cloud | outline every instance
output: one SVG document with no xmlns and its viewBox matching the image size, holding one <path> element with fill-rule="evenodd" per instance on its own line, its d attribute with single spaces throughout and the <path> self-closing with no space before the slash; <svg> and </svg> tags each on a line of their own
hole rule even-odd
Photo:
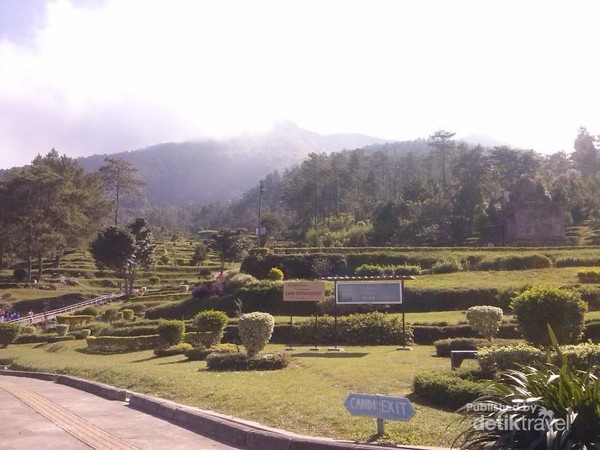
<svg viewBox="0 0 600 450">
<path fill-rule="evenodd" d="M 0 167 L 27 163 L 36 154 L 53 147 L 72 156 L 132 149 L 170 140 L 181 141 L 207 135 L 224 135 L 247 129 L 263 129 L 277 119 L 286 118 L 319 132 L 360 132 L 403 140 L 427 135 L 440 127 L 461 133 L 482 132 L 510 144 L 550 151 L 570 148 L 579 125 L 586 125 L 593 132 L 600 132 L 600 119 L 596 112 L 600 97 L 599 66 L 594 57 L 596 3 L 582 1 L 564 3 L 425 0 L 421 2 L 338 0 L 323 2 L 260 0 L 249 2 L 239 0 L 154 2 L 135 0 L 73 1 L 59 0 L 46 3 L 45 19 L 19 25 L 34 38 L 25 41 L 15 38 L 18 32 L 0 33 Z"/>
</svg>

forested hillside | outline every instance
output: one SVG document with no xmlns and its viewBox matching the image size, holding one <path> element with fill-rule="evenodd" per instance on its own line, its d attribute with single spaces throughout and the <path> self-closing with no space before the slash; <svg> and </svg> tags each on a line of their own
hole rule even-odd
<svg viewBox="0 0 600 450">
<path fill-rule="evenodd" d="M 227 139 L 179 143 L 166 143 L 135 151 L 112 154 L 110 156 L 128 161 L 138 169 L 138 175 L 146 184 L 145 188 L 146 208 L 166 208 L 181 207 L 192 204 L 203 205 L 211 202 L 227 200 L 238 197 L 260 179 L 273 170 L 281 170 L 299 163 L 311 152 L 329 152 L 362 147 L 376 143 L 383 143 L 382 139 L 356 134 L 321 135 L 301 128 L 290 122 L 279 122 L 272 131 L 262 134 L 246 134 Z M 106 154 L 79 159 L 82 166 L 89 171 L 96 170 L 105 163 Z"/>
<path fill-rule="evenodd" d="M 461 245 L 470 240 L 475 244 L 492 243 L 502 245 L 501 226 L 503 208 L 511 197 L 518 195 L 523 179 L 529 180 L 556 202 L 564 203 L 567 225 L 600 217 L 600 191 L 598 139 L 582 128 L 576 138 L 573 153 L 560 152 L 550 155 L 503 146 L 487 148 L 454 142 L 452 133 L 438 132 L 428 141 L 375 145 L 362 149 L 329 154 L 313 152 L 298 166 L 283 173 L 274 172 L 264 178 L 262 202 L 262 222 L 271 238 L 284 232 L 288 239 L 315 245 L 361 245 L 368 244 L 425 245 Z M 241 226 L 253 229 L 258 222 L 259 187 L 255 181 L 256 187 L 246 192 L 241 199 L 233 204 L 214 203 L 203 208 L 198 219 L 203 227 Z"/>
</svg>

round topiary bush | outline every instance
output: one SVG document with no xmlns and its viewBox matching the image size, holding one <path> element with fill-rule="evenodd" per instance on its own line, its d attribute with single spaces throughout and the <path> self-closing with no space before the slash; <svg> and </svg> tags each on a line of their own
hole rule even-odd
<svg viewBox="0 0 600 450">
<path fill-rule="evenodd" d="M 127 321 L 131 321 L 135 315 L 134 311 L 131 309 L 123 309 L 121 312 L 123 316 L 123 319 Z"/>
<path fill-rule="evenodd" d="M 118 319 L 119 313 L 118 309 L 116 308 L 109 308 L 104 311 L 102 318 L 103 320 L 110 323 Z"/>
<path fill-rule="evenodd" d="M 0 323 L 0 348 L 5 348 L 14 341 L 14 340 L 19 334 L 21 329 L 20 325 L 11 323 Z"/>
<path fill-rule="evenodd" d="M 265 348 L 271 337 L 274 326 L 274 317 L 267 313 L 257 312 L 244 314 L 239 318 L 238 327 L 240 338 L 245 348 L 248 355 L 252 357 L 256 355 Z"/>
<path fill-rule="evenodd" d="M 490 341 L 495 337 L 498 332 L 503 316 L 503 312 L 501 308 L 490 306 L 473 306 L 468 309 L 466 313 L 466 318 L 470 326 L 479 334 Z"/>
<path fill-rule="evenodd" d="M 179 343 L 174 345 L 164 346 L 159 347 L 154 350 L 154 354 L 158 357 L 165 357 L 177 355 L 184 354 L 192 349 L 191 345 L 187 343 Z"/>
<path fill-rule="evenodd" d="M 267 278 L 273 281 L 282 281 L 284 278 L 284 274 L 282 270 L 276 267 L 272 267 L 269 271 L 267 275 Z"/>
<path fill-rule="evenodd" d="M 90 315 L 96 317 L 100 314 L 100 309 L 94 306 L 87 306 L 80 310 L 75 313 L 75 314 L 80 315 Z"/>
<path fill-rule="evenodd" d="M 582 336 L 585 327 L 584 318 L 587 311 L 587 305 L 576 292 L 552 287 L 535 287 L 520 294 L 513 299 L 510 306 L 513 310 L 521 332 L 527 341 L 537 346 L 546 346 L 551 344 L 547 326 L 549 324 L 552 328 L 560 344 L 569 344 L 577 342 Z"/>
<path fill-rule="evenodd" d="M 197 314 L 194 319 L 194 323 L 198 330 L 202 335 L 202 343 L 206 348 L 220 343 L 223 336 L 225 327 L 227 323 L 228 319 L 227 315 L 222 311 L 210 310 L 206 310 Z"/>
<path fill-rule="evenodd" d="M 159 284 L 160 282 L 160 277 L 155 275 L 156 276 L 150 276 L 148 279 L 149 284 L 154 285 Z"/>
<path fill-rule="evenodd" d="M 185 333 L 185 325 L 183 321 L 175 320 L 160 320 L 157 331 L 159 335 L 165 346 L 172 346 L 178 344 L 183 341 Z"/>
</svg>

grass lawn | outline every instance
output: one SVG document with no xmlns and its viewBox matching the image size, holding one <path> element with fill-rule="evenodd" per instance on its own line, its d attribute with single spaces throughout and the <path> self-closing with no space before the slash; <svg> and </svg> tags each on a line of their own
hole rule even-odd
<svg viewBox="0 0 600 450">
<path fill-rule="evenodd" d="M 503 289 L 528 285 L 567 286 L 580 283 L 577 277 L 578 267 L 566 267 L 562 268 L 553 268 L 517 271 L 470 271 L 442 274 L 423 275 L 415 277 L 415 280 L 407 281 L 405 285 L 407 287 L 426 289 L 447 288 L 493 288 Z"/>
<path fill-rule="evenodd" d="M 112 355 L 90 355 L 80 351 L 86 346 L 84 340 L 51 344 L 12 345 L 0 351 L 0 360 L 14 360 L 17 368 L 66 373 L 165 398 L 304 434 L 365 441 L 373 439 L 376 429 L 375 419 L 354 417 L 345 411 L 342 403 L 350 392 L 407 396 L 411 391 L 412 378 L 418 372 L 449 369 L 449 359 L 432 357 L 433 346 L 416 346 L 412 352 L 399 351 L 389 346 L 365 347 L 347 347 L 345 353 L 308 352 L 308 347 L 294 350 L 291 366 L 284 370 L 269 372 L 207 372 L 205 362 L 188 362 L 184 356 L 156 358 L 151 351 Z M 416 414 L 410 422 L 386 422 L 386 434 L 379 440 L 401 444 L 434 445 L 449 446 L 459 430 L 456 414 L 431 408 L 414 401 Z M 282 350 L 283 346 L 272 345 L 269 350 Z M 476 363 L 465 361 L 465 365 Z"/>
</svg>

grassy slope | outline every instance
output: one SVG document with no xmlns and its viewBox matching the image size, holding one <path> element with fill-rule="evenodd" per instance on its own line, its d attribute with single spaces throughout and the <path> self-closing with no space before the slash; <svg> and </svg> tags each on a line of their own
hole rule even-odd
<svg viewBox="0 0 600 450">
<path fill-rule="evenodd" d="M 82 341 L 55 344 L 10 346 L 0 351 L 0 359 L 14 358 L 21 368 L 67 373 L 174 400 L 202 408 L 213 410 L 304 434 L 361 440 L 368 440 L 376 431 L 374 419 L 352 417 L 343 409 L 343 400 L 350 392 L 375 393 L 404 396 L 410 393 L 412 378 L 418 372 L 449 368 L 449 360 L 432 357 L 433 346 L 418 346 L 411 352 L 401 352 L 392 347 L 348 347 L 345 353 L 337 354 L 322 351 L 316 354 L 300 349 L 295 352 L 292 365 L 286 370 L 271 372 L 211 372 L 206 370 L 204 362 L 188 362 L 183 356 L 155 359 L 151 351 L 106 356 L 88 355 L 80 351 L 86 344 Z M 409 423 L 386 422 L 386 440 L 397 443 L 448 446 L 459 430 L 457 424 L 446 427 L 458 417 L 453 413 L 438 410 L 415 403 L 417 414 Z M 281 350 L 283 346 L 271 346 L 271 350 Z M 465 365 L 474 363 L 466 360 Z"/>
</svg>

